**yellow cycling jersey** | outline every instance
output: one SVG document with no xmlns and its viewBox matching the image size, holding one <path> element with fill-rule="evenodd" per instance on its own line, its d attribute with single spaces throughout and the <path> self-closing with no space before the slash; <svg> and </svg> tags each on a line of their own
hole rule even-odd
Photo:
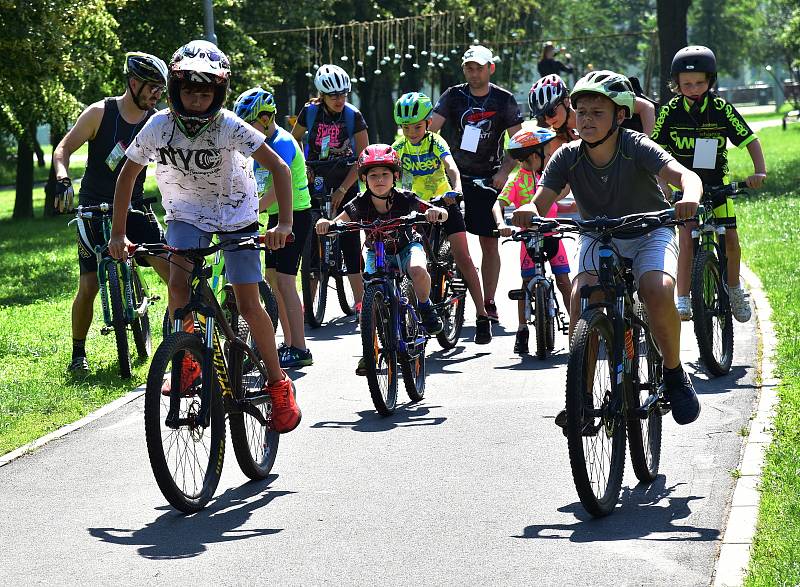
<svg viewBox="0 0 800 587">
<path fill-rule="evenodd" d="M 413 144 L 404 136 L 394 143 L 393 147 L 400 157 L 402 164 L 402 188 L 414 192 L 422 199 L 427 201 L 446 192 L 451 189 L 445 170 L 443 158 L 451 154 L 447 141 L 437 134 L 427 132 L 419 144 Z"/>
</svg>

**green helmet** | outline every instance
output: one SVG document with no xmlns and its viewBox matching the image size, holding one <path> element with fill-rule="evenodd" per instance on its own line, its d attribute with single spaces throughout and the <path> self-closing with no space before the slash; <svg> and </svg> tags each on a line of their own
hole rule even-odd
<svg viewBox="0 0 800 587">
<path fill-rule="evenodd" d="M 631 118 L 634 112 L 635 94 L 630 82 L 626 76 L 608 70 L 592 71 L 577 81 L 570 95 L 573 105 L 577 96 L 590 93 L 602 95 L 613 101 L 616 105 L 625 109 L 627 118 Z"/>
<path fill-rule="evenodd" d="M 429 97 L 422 93 L 418 92 L 411 92 L 403 95 L 397 100 L 394 110 L 394 119 L 397 125 L 410 124 L 414 124 L 428 119 L 433 111 L 433 105 Z"/>
</svg>

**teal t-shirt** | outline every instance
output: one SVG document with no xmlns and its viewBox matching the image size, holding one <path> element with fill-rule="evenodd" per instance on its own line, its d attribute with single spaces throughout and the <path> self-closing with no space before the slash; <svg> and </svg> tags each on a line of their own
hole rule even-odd
<svg viewBox="0 0 800 587">
<path fill-rule="evenodd" d="M 292 179 L 292 189 L 293 211 L 307 210 L 311 207 L 310 194 L 308 188 L 305 160 L 302 150 L 292 135 L 282 127 L 276 127 L 275 132 L 268 139 L 266 144 L 275 151 L 290 168 Z M 265 168 L 254 162 L 254 170 L 259 194 L 263 194 L 271 188 L 273 184 L 272 174 Z M 278 214 L 278 203 L 274 202 L 266 211 L 270 215 Z"/>
</svg>

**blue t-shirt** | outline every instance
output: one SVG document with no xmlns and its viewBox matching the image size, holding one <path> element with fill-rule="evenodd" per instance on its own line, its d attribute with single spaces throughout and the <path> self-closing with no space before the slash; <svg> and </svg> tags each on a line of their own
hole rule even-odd
<svg viewBox="0 0 800 587">
<path fill-rule="evenodd" d="M 275 151 L 278 155 L 290 168 L 292 179 L 292 189 L 293 211 L 308 210 L 311 206 L 306 173 L 305 160 L 301 149 L 291 133 L 280 127 L 276 127 L 275 132 L 267 139 L 266 144 Z M 254 170 L 259 194 L 269 190 L 272 185 L 272 175 L 266 168 L 262 168 L 258 163 L 254 161 Z M 278 205 L 276 201 L 266 210 L 269 215 L 278 214 Z"/>
</svg>

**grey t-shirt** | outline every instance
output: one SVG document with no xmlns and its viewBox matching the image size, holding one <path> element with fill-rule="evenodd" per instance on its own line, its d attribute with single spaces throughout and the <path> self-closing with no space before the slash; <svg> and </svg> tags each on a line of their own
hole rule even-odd
<svg viewBox="0 0 800 587">
<path fill-rule="evenodd" d="M 671 208 L 656 180 L 656 174 L 674 158 L 644 134 L 626 129 L 620 129 L 616 153 L 605 167 L 600 168 L 592 164 L 586 152 L 588 148 L 579 140 L 562 145 L 554 154 L 546 166 L 540 183 L 558 194 L 569 184 L 581 217 L 587 219 L 600 216 L 615 217 L 644 212 L 651 212 Z"/>
</svg>

